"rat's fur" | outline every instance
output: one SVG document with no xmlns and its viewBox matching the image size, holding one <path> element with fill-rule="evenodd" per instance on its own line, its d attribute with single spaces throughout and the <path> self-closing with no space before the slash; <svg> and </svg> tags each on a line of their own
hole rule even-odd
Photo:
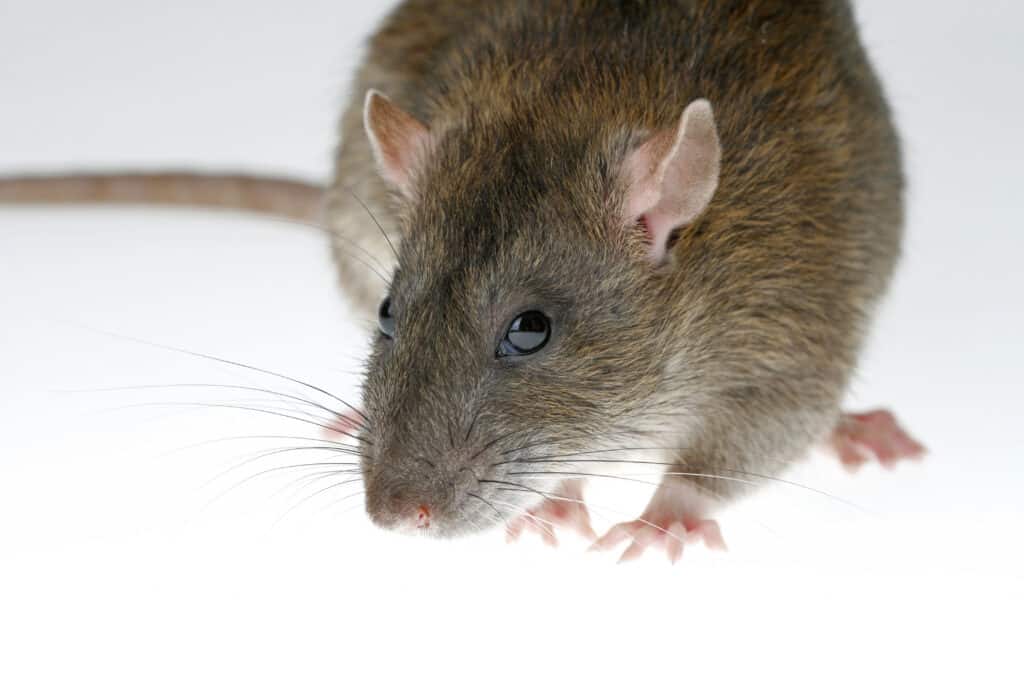
<svg viewBox="0 0 1024 683">
<path fill-rule="evenodd" d="M 538 455 L 564 459 L 611 458 L 673 463 L 708 494 L 731 496 L 736 486 L 713 476 L 759 478 L 800 456 L 832 427 L 874 308 L 888 283 L 900 250 L 903 184 L 897 139 L 880 88 L 862 50 L 848 3 L 835 0 L 761 0 L 704 2 L 407 0 L 392 14 L 372 40 L 344 119 L 334 185 L 328 193 L 327 220 L 343 251 L 354 241 L 390 264 L 396 260 L 349 188 L 365 202 L 398 247 L 397 271 L 390 291 L 398 334 L 376 344 L 365 385 L 367 510 L 378 522 L 393 526 L 413 505 L 428 504 L 434 511 L 437 534 L 460 534 L 539 499 L 553 485 L 525 472 L 593 470 L 593 464 L 536 462 Z M 688 104 L 699 97 L 711 101 L 723 150 L 718 190 L 702 217 L 677 232 L 668 264 L 656 268 L 645 257 L 641 232 L 623 224 L 622 162 L 647 135 L 673 125 Z M 389 189 L 376 173 L 362 120 L 363 94 L 370 88 L 379 89 L 432 130 L 434 149 L 415 176 L 411 199 Z M 542 353 L 514 361 L 497 360 L 493 352 L 512 316 L 537 307 L 554 319 L 554 335 Z M 342 261 L 342 279 L 355 304 L 371 311 L 384 293 L 380 282 Z M 617 446 L 672 449 L 580 455 Z"/>
<path fill-rule="evenodd" d="M 837 0 L 562 0 L 406 0 L 374 35 L 342 123 L 335 178 L 323 203 L 347 294 L 362 312 L 374 311 L 385 290 L 362 258 L 351 260 L 353 243 L 396 271 L 390 293 L 398 331 L 393 341 L 377 340 L 364 389 L 366 423 L 362 437 L 368 513 L 381 524 L 404 527 L 421 504 L 430 508 L 432 533 L 450 535 L 471 531 L 541 501 L 563 475 L 596 473 L 612 459 L 670 471 L 664 482 L 688 481 L 703 494 L 667 505 L 695 516 L 705 500 L 731 497 L 801 456 L 833 427 L 869 321 L 898 261 L 902 228 L 902 177 L 898 143 L 880 87 L 862 51 L 848 2 Z M 664 263 L 627 218 L 635 150 L 671 130 L 687 106 L 702 97 L 710 101 L 721 152 L 717 189 L 704 213 L 674 234 Z M 287 180 L 167 174 L 0 179 L 0 202 L 113 201 L 239 207 L 311 221 L 320 217 L 320 188 Z M 387 156 L 382 180 L 364 125 L 364 93 L 380 90 L 429 130 L 423 154 Z M 540 308 L 554 320 L 553 338 L 541 352 L 521 359 L 495 359 L 495 348 L 515 314 Z M 375 219 L 399 251 L 394 255 L 374 224 Z M 663 485 L 654 501 L 677 495 Z"/>
</svg>

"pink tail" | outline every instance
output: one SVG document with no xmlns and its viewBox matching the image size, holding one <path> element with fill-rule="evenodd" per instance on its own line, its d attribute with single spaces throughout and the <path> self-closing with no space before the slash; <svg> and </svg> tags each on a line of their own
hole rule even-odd
<svg viewBox="0 0 1024 683">
<path fill-rule="evenodd" d="M 320 225 L 324 187 L 304 182 L 280 178 L 264 178 L 241 175 L 208 175 L 193 173 L 159 172 L 155 173 L 83 174 L 44 176 L 0 177 L 0 204 L 65 204 L 84 203 L 147 204 L 209 208 L 222 208 L 275 215 L 314 225 Z"/>
</svg>

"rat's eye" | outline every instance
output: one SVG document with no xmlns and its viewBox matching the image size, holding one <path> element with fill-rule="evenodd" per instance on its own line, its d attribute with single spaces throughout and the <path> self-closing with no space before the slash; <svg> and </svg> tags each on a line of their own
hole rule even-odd
<svg viewBox="0 0 1024 683">
<path fill-rule="evenodd" d="M 550 337 L 550 321 L 545 314 L 539 311 L 529 311 L 521 314 L 513 320 L 500 344 L 496 355 L 499 357 L 528 355 L 536 352 L 545 346 Z"/>
<path fill-rule="evenodd" d="M 393 338 L 395 331 L 395 321 L 390 310 L 390 297 L 386 297 L 382 302 L 378 310 L 378 322 L 381 333 L 389 339 Z"/>
</svg>

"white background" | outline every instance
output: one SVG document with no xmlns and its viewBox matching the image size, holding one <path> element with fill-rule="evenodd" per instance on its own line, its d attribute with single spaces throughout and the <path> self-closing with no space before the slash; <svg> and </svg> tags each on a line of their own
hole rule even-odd
<svg viewBox="0 0 1024 683">
<path fill-rule="evenodd" d="M 315 232 L 250 216 L 161 210 L 0 209 L 0 680 L 206 681 L 523 680 L 753 680 L 1022 680 L 1021 418 L 1024 215 L 1020 174 L 1024 11 L 1014 2 L 860 2 L 864 37 L 899 113 L 912 181 L 907 258 L 880 318 L 848 406 L 891 405 L 932 451 L 925 463 L 850 475 L 822 456 L 786 475 L 864 508 L 791 486 L 767 488 L 719 517 L 732 550 L 723 556 L 692 547 L 674 568 L 659 555 L 622 567 L 568 539 L 554 552 L 535 540 L 507 547 L 499 532 L 459 543 L 416 540 L 375 530 L 358 509 L 359 499 L 329 492 L 287 512 L 302 496 L 294 469 L 257 477 L 218 499 L 218 494 L 256 471 L 318 458 L 312 453 L 270 456 L 207 483 L 242 457 L 282 443 L 243 439 L 176 451 L 193 442 L 235 435 L 319 436 L 310 426 L 237 410 L 129 404 L 215 402 L 271 407 L 263 394 L 196 388 L 98 392 L 100 388 L 173 383 L 233 383 L 293 391 L 288 382 L 115 337 L 114 333 L 230 358 L 305 378 L 351 400 L 367 322 L 355 320 L 341 301 L 324 237 Z M 326 179 L 338 111 L 361 43 L 386 7 L 311 0 L 284 3 L 4 0 L 0 6 L 0 172 L 77 168 L 153 167 L 238 168 Z M 628 484 L 593 491 L 602 526 L 638 513 L 648 487 Z"/>
</svg>

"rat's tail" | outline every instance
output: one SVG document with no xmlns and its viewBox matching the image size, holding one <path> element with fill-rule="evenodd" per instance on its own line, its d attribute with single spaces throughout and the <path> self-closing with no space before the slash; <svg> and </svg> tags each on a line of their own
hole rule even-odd
<svg viewBox="0 0 1024 683">
<path fill-rule="evenodd" d="M 0 204 L 146 204 L 208 208 L 222 208 L 274 215 L 317 226 L 321 224 L 324 187 L 308 183 L 284 178 L 269 178 L 240 175 L 210 175 L 182 172 L 157 172 L 153 173 L 83 174 L 0 177 Z"/>
</svg>

